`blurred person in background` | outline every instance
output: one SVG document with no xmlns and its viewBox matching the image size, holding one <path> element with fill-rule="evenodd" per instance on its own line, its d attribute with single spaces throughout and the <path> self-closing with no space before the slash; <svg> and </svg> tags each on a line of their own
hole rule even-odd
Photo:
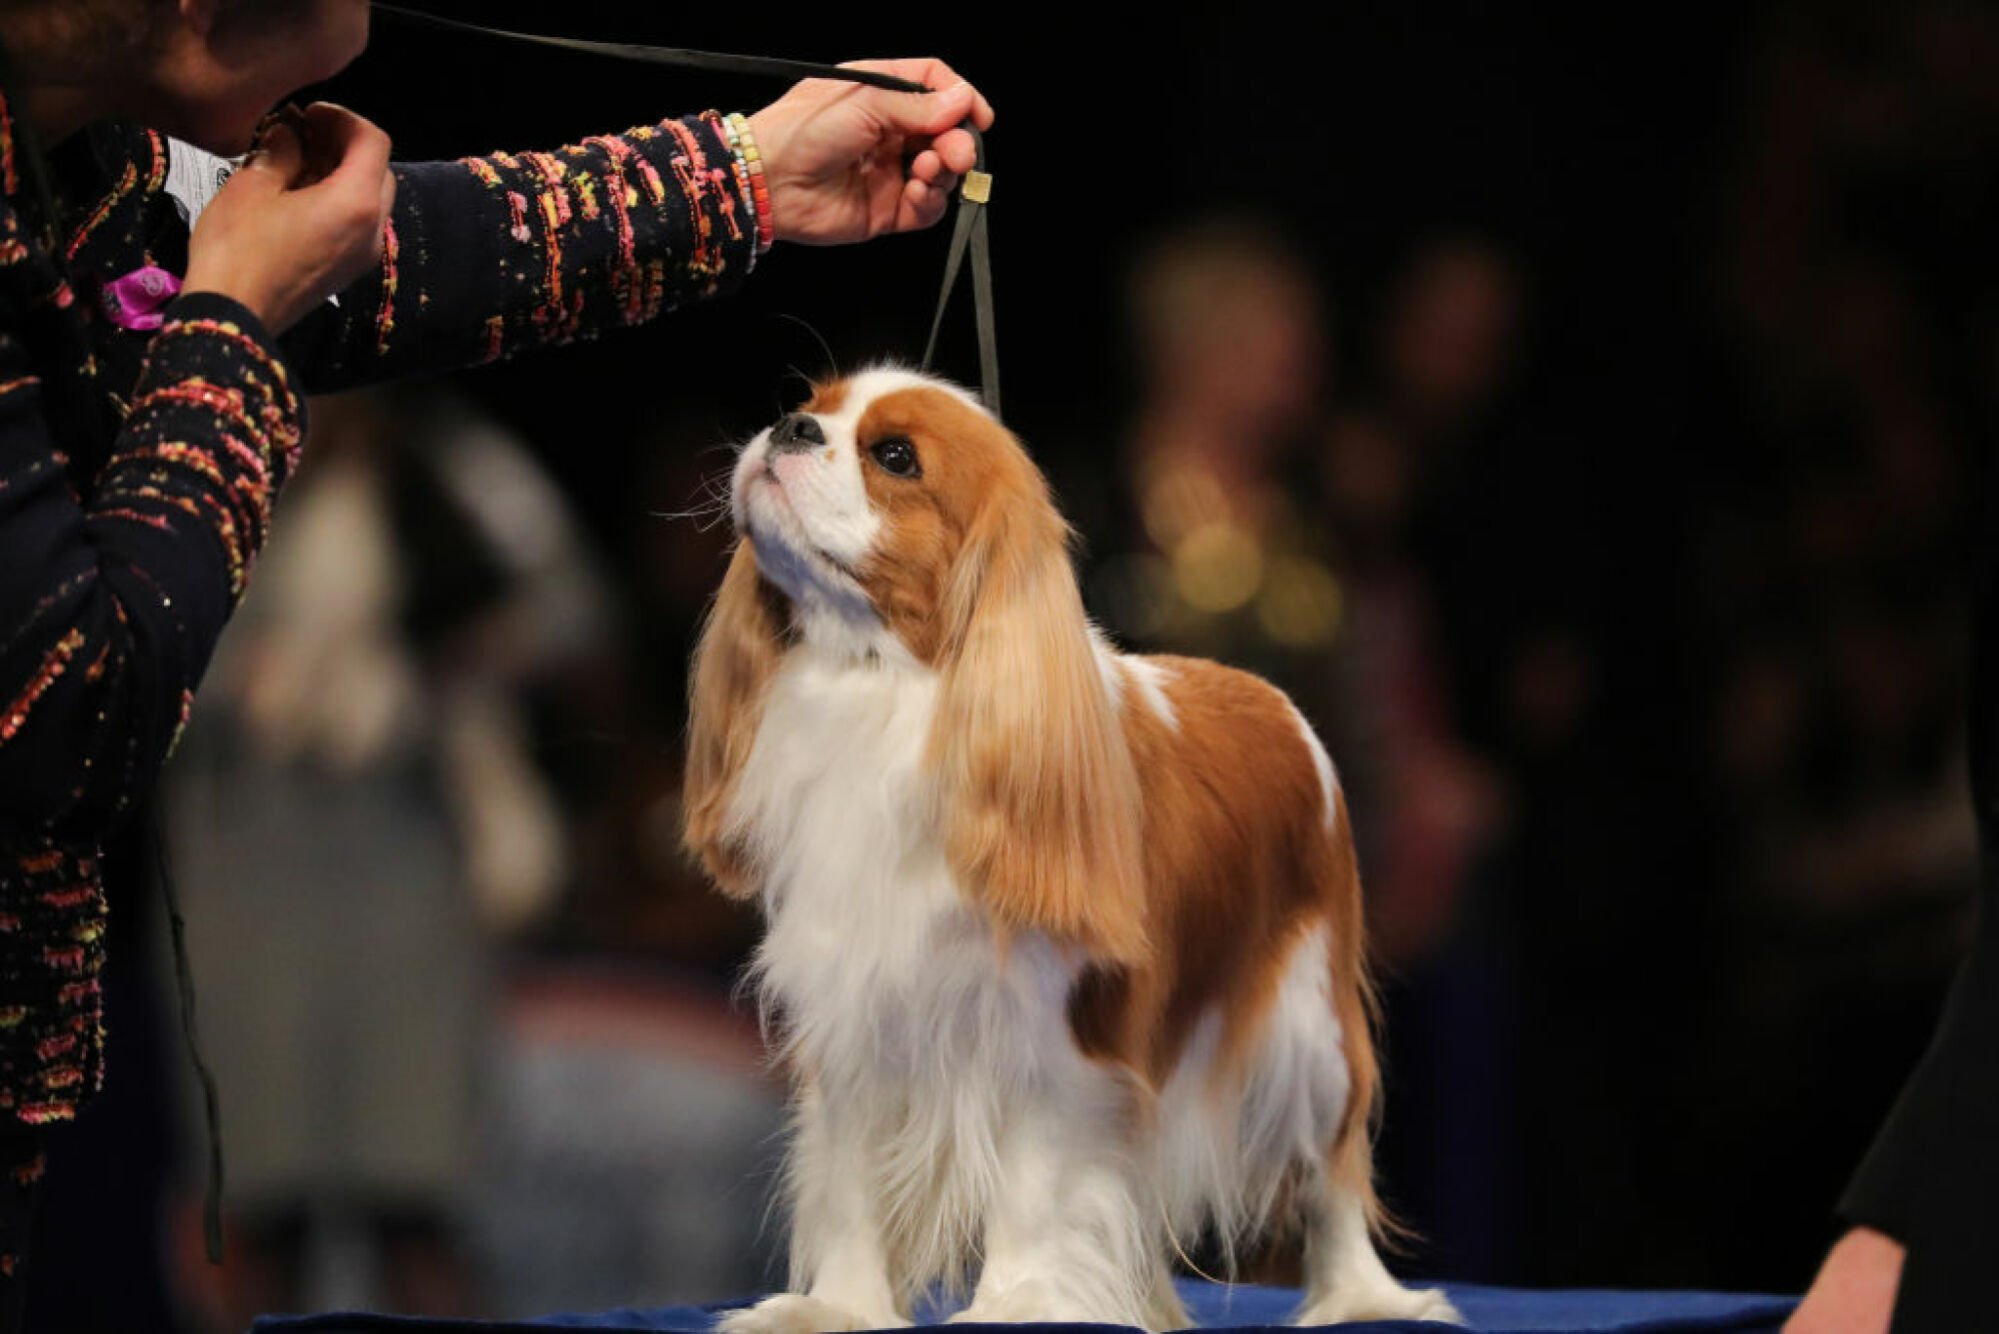
<svg viewBox="0 0 1999 1334">
<path fill-rule="evenodd" d="M 187 173 L 214 186 L 214 154 L 242 154 L 279 98 L 346 65 L 366 44 L 366 0 L 7 0 L 0 4 L 0 387 L 0 697 L 9 701 L 1 729 L 0 1099 L 6 1110 L 0 1181 L 0 1330 L 17 1327 L 46 1126 L 71 1119 L 103 1083 L 106 888 L 137 878 L 136 820 L 266 533 L 272 503 L 298 457 L 302 393 L 487 360 L 581 337 L 734 289 L 776 239 L 837 244 L 934 224 L 974 149 L 959 120 L 991 124 L 991 108 L 938 61 L 876 62 L 946 90 L 918 97 L 809 80 L 753 117 L 690 116 L 576 148 L 558 173 L 512 155 L 391 168 L 387 135 L 355 114 L 323 103 L 272 123 L 247 163 L 205 201 Z"/>
<path fill-rule="evenodd" d="M 1842 1229 L 1790 1327 L 1797 1334 L 1971 1329 L 1984 1320 L 1999 1193 L 1999 1015 L 1992 882 L 1994 602 L 1990 444 L 1999 397 L 1992 229 L 1999 153 L 1999 17 L 1986 6 L 1927 2 L 1894 6 L 1773 6 L 1757 29 L 1720 258 L 1719 304 L 1748 439 L 1728 442 L 1722 499 L 1700 528 L 1710 616 L 1727 665 L 1716 688 L 1716 758 L 1738 818 L 1723 824 L 1738 922 L 1728 1080 L 1750 1074 L 1738 1162 L 1776 1187 L 1759 1228 L 1800 1272 L 1820 1253 L 1828 1216 Z M 1808 1107 L 1812 1133 L 1791 1136 L 1780 1127 Z"/>
<path fill-rule="evenodd" d="M 1086 548 L 1084 590 L 1091 612 L 1132 651 L 1200 655 L 1256 672 L 1282 689 L 1322 733 L 1336 699 L 1325 664 L 1343 616 L 1328 537 L 1313 499 L 1310 445 L 1333 386 L 1329 314 L 1318 276 L 1293 237 L 1270 216 L 1247 208 L 1223 208 L 1182 218 L 1149 234 L 1123 266 L 1120 293 L 1136 398 L 1118 434 L 1114 468 L 1101 467 L 1061 484 L 1064 505 Z M 1245 1274 L 1268 1281 L 1296 1281 L 1266 1257 L 1248 1259 Z"/>
<path fill-rule="evenodd" d="M 1349 796 L 1367 891 L 1370 929 L 1382 962 L 1387 1072 L 1394 1093 L 1380 1148 L 1388 1197 L 1420 1224 L 1427 1258 L 1442 1272 L 1485 1278 L 1505 1272 L 1514 1188 L 1505 1173 L 1513 1044 L 1509 942 L 1494 926 L 1487 863 L 1504 825 L 1505 789 L 1497 770 L 1465 741 L 1460 687 L 1443 632 L 1436 581 L 1419 529 L 1455 468 L 1450 453 L 1474 447 L 1463 436 L 1480 418 L 1514 353 L 1510 272 L 1484 249 L 1456 240 L 1419 249 L 1379 313 L 1359 330 L 1348 391 L 1322 432 L 1316 480 L 1342 596 L 1341 626 L 1327 663 L 1336 697 L 1330 737 Z"/>
<path fill-rule="evenodd" d="M 239 1329 L 262 1311 L 379 1304 L 414 1314 L 468 1315 L 478 1306 L 463 1239 L 475 1145 L 475 1104 L 490 1099 L 498 941 L 548 913 L 564 876 L 567 840 L 555 799 L 528 753 L 522 687 L 561 658 L 579 656 L 604 633 L 602 591 L 591 584 L 560 502 L 519 448 L 433 396 L 407 391 L 329 399 L 315 413 L 309 468 L 211 671 L 166 792 L 192 962 L 210 1001 L 205 1023 L 231 1146 L 231 1220 L 239 1248 L 219 1326 Z M 363 1278 L 329 1276 L 344 1241 Z"/>
<path fill-rule="evenodd" d="M 1677 1127 L 1665 1090 L 1682 1087 L 1699 1045 L 1699 1024 L 1664 1004 L 1661 978 L 1658 961 L 1692 959 L 1702 920 L 1672 858 L 1640 852 L 1657 843 L 1660 811 L 1649 784 L 1666 781 L 1657 746 L 1633 718 L 1660 719 L 1669 704 L 1628 642 L 1639 578 L 1626 572 L 1634 504 L 1596 459 L 1617 447 L 1621 418 L 1598 419 L 1570 375 L 1546 367 L 1564 294 L 1530 286 L 1525 258 L 1496 228 L 1456 225 L 1415 229 L 1382 285 L 1346 409 L 1327 446 L 1335 481 L 1343 454 L 1385 453 L 1413 480 L 1388 532 L 1425 677 L 1435 683 L 1425 746 L 1403 741 L 1425 795 L 1406 804 L 1411 827 L 1431 826 L 1404 911 L 1421 926 L 1401 989 L 1390 989 L 1391 1079 L 1399 1067 L 1431 1120 L 1384 1125 L 1384 1141 L 1436 1218 L 1446 1268 L 1540 1284 L 1611 1271 L 1664 1286 L 1687 1270 L 1690 1229 L 1666 1223 L 1696 1151 Z"/>
<path fill-rule="evenodd" d="M 1365 334 L 1346 411 L 1335 425 L 1334 458 L 1341 433 L 1369 432 L 1403 455 L 1410 484 L 1393 527 L 1395 547 L 1425 573 L 1455 724 L 1489 746 L 1504 746 L 1507 672 L 1493 669 L 1511 655 L 1528 592 L 1507 586 L 1517 580 L 1512 551 L 1523 535 L 1513 531 L 1507 505 L 1517 464 L 1508 399 L 1523 352 L 1524 296 L 1517 262 L 1497 242 L 1475 231 L 1453 229 L 1420 235 L 1396 265 Z"/>
<path fill-rule="evenodd" d="M 1485 465 L 1479 433 L 1517 352 L 1516 278 L 1496 248 L 1471 238 L 1455 237 L 1419 246 L 1376 319 L 1361 332 L 1363 351 L 1344 400 L 1323 431 L 1315 480 L 1338 555 L 1347 620 L 1339 641 L 1356 680 L 1348 708 L 1357 764 L 1383 770 L 1380 850 L 1377 854 L 1377 928 L 1384 953 L 1400 963 L 1419 962 L 1454 924 L 1456 896 L 1497 826 L 1500 798 L 1493 772 L 1463 741 L 1466 675 L 1450 655 L 1438 582 L 1457 573 L 1438 553 L 1462 551 L 1464 531 L 1480 524 L 1485 495 L 1464 492 L 1464 476 Z"/>
<path fill-rule="evenodd" d="M 1130 261 L 1123 287 L 1138 373 L 1138 400 L 1121 438 L 1113 493 L 1081 496 L 1076 523 L 1095 554 L 1086 589 L 1108 628 L 1137 649 L 1212 656 L 1264 675 L 1286 690 L 1310 719 L 1325 713 L 1323 655 L 1337 627 L 1339 594 L 1326 559 L 1325 533 L 1310 502 L 1308 445 L 1329 387 L 1330 353 L 1318 280 L 1295 245 L 1267 217 L 1231 212 L 1196 218 L 1157 235 Z"/>
<path fill-rule="evenodd" d="M 1406 424 L 1370 395 L 1361 409 L 1336 400 L 1326 300 L 1318 273 L 1280 227 L 1255 213 L 1225 212 L 1193 217 L 1155 234 L 1128 267 L 1123 291 L 1139 397 L 1122 439 L 1124 494 L 1093 499 L 1076 524 L 1097 555 L 1087 580 L 1093 607 L 1116 635 L 1144 650 L 1212 655 L 1275 680 L 1326 735 L 1350 803 L 1388 1004 L 1390 1111 L 1384 1145 L 1385 1188 L 1463 1272 L 1495 1272 L 1506 1194 L 1489 1170 L 1500 1162 L 1503 1043 L 1493 1040 L 1504 1013 L 1492 992 L 1501 971 L 1488 957 L 1471 966 L 1455 942 L 1477 939 L 1464 917 L 1464 888 L 1493 840 L 1501 810 L 1498 781 L 1460 739 L 1450 667 L 1438 638 L 1429 572 L 1417 563 L 1413 527 L 1440 469 L 1428 454 L 1457 444 L 1453 429 L 1476 414 L 1505 360 L 1508 310 L 1401 302 L 1381 339 L 1407 374 L 1382 379 L 1413 419 Z"/>
<path fill-rule="evenodd" d="M 732 1000 L 760 926 L 754 907 L 716 895 L 681 847 L 679 736 L 689 647 L 733 535 L 701 480 L 732 454 L 709 403 L 655 408 L 627 456 L 633 475 L 616 493 L 645 501 L 618 505 L 616 523 L 630 529 L 615 575 L 624 624 L 616 657 L 597 657 L 587 680 L 567 673 L 562 688 L 539 691 L 543 750 L 575 816 L 576 873 L 558 916 L 537 934 L 537 948 L 510 968 L 503 1040 L 481 1127 L 483 1172 L 472 1234 L 487 1284 L 481 1301 L 491 1315 L 699 1301 L 762 1290 L 782 1277 L 778 1230 L 766 1227 L 766 1195 L 778 1172 L 786 1103 L 754 1019 Z M 642 688 L 605 692 L 629 673 L 631 645 L 644 663 Z"/>
</svg>

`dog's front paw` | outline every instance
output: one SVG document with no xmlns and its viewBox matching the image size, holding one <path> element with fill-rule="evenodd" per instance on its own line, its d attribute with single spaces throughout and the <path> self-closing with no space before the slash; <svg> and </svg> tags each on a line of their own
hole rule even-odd
<svg viewBox="0 0 1999 1334">
<path fill-rule="evenodd" d="M 1062 1312 L 1053 1293 L 1038 1283 L 1016 1283 L 996 1293 L 980 1291 L 971 1304 L 948 1319 L 948 1323 L 989 1324 L 1018 1324 L 1076 1320 L 1075 1312 Z"/>
<path fill-rule="evenodd" d="M 838 1334 L 845 1331 L 880 1329 L 907 1325 L 908 1321 L 896 1315 L 868 1315 L 849 1311 L 818 1298 L 797 1294 L 781 1294 L 764 1299 L 752 1306 L 724 1313 L 718 1319 L 716 1328 L 723 1334 Z"/>
<path fill-rule="evenodd" d="M 1318 1299 L 1299 1312 L 1293 1323 L 1303 1326 L 1331 1325 L 1357 1321 L 1390 1320 L 1430 1321 L 1462 1325 L 1466 1321 L 1441 1290 L 1404 1288 L 1391 1282 L 1359 1289 L 1350 1288 Z"/>
<path fill-rule="evenodd" d="M 950 1317 L 948 1323 L 1000 1324 L 1057 1323 L 1102 1323 L 1144 1326 L 1145 1322 L 1133 1312 L 1114 1310 L 1102 1301 L 1090 1301 L 1056 1283 L 1034 1278 L 1015 1281 L 993 1291 L 982 1286 L 969 1307 Z"/>
</svg>

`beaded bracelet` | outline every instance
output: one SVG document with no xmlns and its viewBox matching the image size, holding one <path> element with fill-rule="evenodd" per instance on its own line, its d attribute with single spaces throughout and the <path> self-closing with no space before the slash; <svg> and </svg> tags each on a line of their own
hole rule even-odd
<svg viewBox="0 0 1999 1334">
<path fill-rule="evenodd" d="M 764 254 L 778 240 L 770 206 L 770 184 L 764 180 L 764 156 L 756 143 L 756 134 L 750 130 L 750 120 L 738 112 L 730 112 L 728 123 L 736 139 L 738 155 L 750 173 L 750 190 L 756 214 L 756 246 L 759 254 Z"/>
<path fill-rule="evenodd" d="M 741 158 L 747 165 L 758 223 L 757 252 L 761 254 L 768 251 L 774 243 L 774 230 L 771 203 L 761 155 L 747 118 L 739 113 L 730 113 L 726 121 L 734 133 Z"/>
<path fill-rule="evenodd" d="M 731 156 L 731 167 L 743 216 L 755 221 L 758 213 L 748 167 L 739 135 L 731 120 L 712 112 L 703 114 L 713 117 L 725 137 Z M 754 272 L 761 250 L 760 244 L 753 244 L 749 264 L 749 272 Z"/>
<path fill-rule="evenodd" d="M 734 125 L 717 113 L 717 119 L 732 156 L 732 171 L 737 187 L 739 201 L 746 215 L 754 218 L 755 212 L 754 201 L 740 139 Z"/>
</svg>

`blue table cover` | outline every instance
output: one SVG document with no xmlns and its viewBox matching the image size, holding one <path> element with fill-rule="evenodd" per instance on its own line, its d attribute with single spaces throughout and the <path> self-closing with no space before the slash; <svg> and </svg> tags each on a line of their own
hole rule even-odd
<svg viewBox="0 0 1999 1334">
<path fill-rule="evenodd" d="M 1796 1298 L 1742 1294 L 1605 1290 L 1527 1290 L 1443 1284 L 1472 1329 L 1483 1334 L 1673 1334 L 1680 1331 L 1777 1331 L 1796 1303 Z M 535 1334 L 554 1328 L 707 1334 L 719 1312 L 744 1303 L 724 1302 L 706 1306 L 615 1310 L 589 1314 L 555 1315 L 527 1321 L 436 1320 L 355 1313 L 296 1317 L 266 1316 L 255 1322 L 253 1334 Z M 1296 1290 L 1182 1280 L 1179 1286 L 1187 1308 L 1203 1329 L 1262 1331 L 1281 1326 L 1300 1301 Z M 1347 1323 L 1336 1328 L 1356 1334 L 1440 1333 L 1457 1327 L 1421 1321 Z M 1110 1326 L 1045 1324 L 1033 1326 L 953 1326 L 952 1330 L 1019 1330 L 1047 1334 L 1070 1330 L 1100 1333 Z M 939 1311 L 919 1313 L 934 1321 Z"/>
</svg>

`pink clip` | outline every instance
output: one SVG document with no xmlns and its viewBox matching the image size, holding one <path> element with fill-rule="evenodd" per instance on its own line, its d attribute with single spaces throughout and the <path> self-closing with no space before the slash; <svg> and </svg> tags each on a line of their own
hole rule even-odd
<svg viewBox="0 0 1999 1334">
<path fill-rule="evenodd" d="M 126 329 L 147 331 L 159 329 L 164 321 L 162 310 L 182 291 L 181 279 L 164 269 L 149 264 L 101 286 L 100 295 L 105 314 L 114 323 Z"/>
</svg>

